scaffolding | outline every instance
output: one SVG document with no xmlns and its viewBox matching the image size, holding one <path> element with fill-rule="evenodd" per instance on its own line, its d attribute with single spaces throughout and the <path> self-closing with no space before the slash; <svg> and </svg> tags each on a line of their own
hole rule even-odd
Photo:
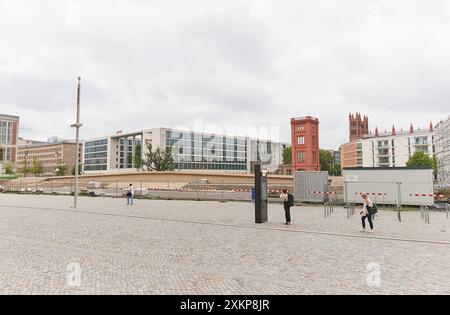
<svg viewBox="0 0 450 315">
<path fill-rule="evenodd" d="M 450 116 L 439 123 L 435 128 L 435 137 L 437 165 L 437 170 L 438 184 L 440 188 L 445 189 L 450 188 Z"/>
</svg>

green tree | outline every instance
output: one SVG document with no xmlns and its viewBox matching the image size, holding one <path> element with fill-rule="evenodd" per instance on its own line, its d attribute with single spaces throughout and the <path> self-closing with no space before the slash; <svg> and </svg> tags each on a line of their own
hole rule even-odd
<svg viewBox="0 0 450 315">
<path fill-rule="evenodd" d="M 320 149 L 319 152 L 319 159 L 320 163 L 321 171 L 327 171 L 331 174 L 332 170 L 333 172 L 334 163 L 334 159 L 333 152 L 328 150 Z"/>
<path fill-rule="evenodd" d="M 334 164 L 332 167 L 331 171 L 330 173 L 329 171 L 330 175 L 337 176 L 341 176 L 341 165 L 339 164 Z"/>
<path fill-rule="evenodd" d="M 437 179 L 438 165 L 438 163 L 436 155 L 433 155 L 432 162 L 432 166 L 434 174 L 435 179 Z"/>
<path fill-rule="evenodd" d="M 61 161 L 59 161 L 57 166 L 56 169 L 56 176 L 64 176 L 66 173 L 68 168 L 66 164 Z"/>
<path fill-rule="evenodd" d="M 20 173 L 22 173 L 25 178 L 27 174 L 31 172 L 31 166 L 30 168 L 28 161 L 26 159 L 21 162 L 18 168 Z"/>
<path fill-rule="evenodd" d="M 141 144 L 136 144 L 135 148 L 134 157 L 134 164 L 136 169 L 139 170 L 143 168 L 144 162 L 142 158 L 142 148 Z"/>
<path fill-rule="evenodd" d="M 6 175 L 13 175 L 15 174 L 13 164 L 9 162 L 5 164 L 5 166 L 4 171 Z"/>
<path fill-rule="evenodd" d="M 292 163 L 292 148 L 290 146 L 286 146 L 283 150 L 282 154 L 283 162 L 284 165 L 291 165 Z"/>
<path fill-rule="evenodd" d="M 36 159 L 33 159 L 32 165 L 30 171 L 30 172 L 36 176 L 42 175 L 44 173 L 44 169 L 41 161 L 40 161 L 35 158 Z"/>
<path fill-rule="evenodd" d="M 433 168 L 434 164 L 433 159 L 429 157 L 426 153 L 420 151 L 416 151 L 409 159 L 406 163 L 407 168 L 408 167 L 424 167 Z"/>
<path fill-rule="evenodd" d="M 147 147 L 147 152 L 145 152 L 145 159 L 144 163 L 148 170 L 159 171 L 169 171 L 174 170 L 174 163 L 173 158 L 171 153 L 166 150 L 162 150 L 159 148 L 154 151 L 152 150 L 152 146 L 150 143 Z"/>
</svg>

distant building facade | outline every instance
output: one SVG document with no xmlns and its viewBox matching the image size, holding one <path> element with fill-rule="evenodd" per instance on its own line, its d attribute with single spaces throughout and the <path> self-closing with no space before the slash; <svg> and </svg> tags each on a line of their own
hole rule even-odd
<svg viewBox="0 0 450 315">
<path fill-rule="evenodd" d="M 340 165 L 341 163 L 341 154 L 339 150 L 335 150 L 333 151 L 334 165 Z"/>
<path fill-rule="evenodd" d="M 3 171 L 4 164 L 10 162 L 14 163 L 16 161 L 17 153 L 18 132 L 19 128 L 19 117 L 17 116 L 8 115 L 0 114 L 0 173 L 4 172 Z"/>
<path fill-rule="evenodd" d="M 319 148 L 319 119 L 309 116 L 291 119 L 291 136 L 292 158 L 292 172 L 299 171 L 320 171 Z"/>
<path fill-rule="evenodd" d="M 355 113 L 357 114 L 350 113 L 349 116 L 349 142 L 352 142 L 363 138 L 363 136 L 369 133 L 369 123 L 368 116 L 364 115 L 363 118 L 360 113 Z"/>
<path fill-rule="evenodd" d="M 435 140 L 435 132 L 431 123 L 428 129 L 413 129 L 412 124 L 409 130 L 405 131 L 396 131 L 394 126 L 390 132 L 379 133 L 377 128 L 373 133 L 363 135 L 362 138 L 346 144 L 341 145 L 340 149 L 341 153 L 341 167 L 404 167 L 411 156 L 416 152 L 424 152 L 431 157 L 436 153 Z"/>
<path fill-rule="evenodd" d="M 36 140 L 26 139 L 19 137 L 18 140 L 17 146 L 34 145 L 42 144 L 47 143 L 44 141 L 40 141 Z"/>
<path fill-rule="evenodd" d="M 438 167 L 437 176 L 439 185 L 444 188 L 450 188 L 450 116 L 449 116 L 438 123 L 435 127 L 436 156 L 437 160 Z"/>
<path fill-rule="evenodd" d="M 83 173 L 115 172 L 135 170 L 135 162 L 136 146 L 141 145 L 141 158 L 144 159 L 144 155 L 150 145 L 154 151 L 158 148 L 171 152 L 174 162 L 174 169 L 182 171 L 186 170 L 227 172 L 234 173 L 251 173 L 256 162 L 259 161 L 270 173 L 278 173 L 282 163 L 282 150 L 289 145 L 261 139 L 254 139 L 247 137 L 238 137 L 204 133 L 200 132 L 179 130 L 168 128 L 156 128 L 128 133 L 119 132 L 115 135 L 84 141 L 83 164 Z"/>
<path fill-rule="evenodd" d="M 18 157 L 16 165 L 18 169 L 22 168 L 26 165 L 31 168 L 34 159 L 41 162 L 44 170 L 43 176 L 55 176 L 57 168 L 64 163 L 67 169 L 65 175 L 71 175 L 72 168 L 75 167 L 77 156 L 81 164 L 82 149 L 83 145 L 81 143 L 78 150 L 76 150 L 76 145 L 74 141 L 61 141 L 63 142 L 43 143 L 31 145 L 26 145 L 18 147 Z"/>
</svg>

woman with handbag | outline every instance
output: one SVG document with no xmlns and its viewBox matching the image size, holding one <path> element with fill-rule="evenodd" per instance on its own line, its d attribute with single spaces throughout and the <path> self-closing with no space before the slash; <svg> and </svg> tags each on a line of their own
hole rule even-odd
<svg viewBox="0 0 450 315">
<path fill-rule="evenodd" d="M 373 209 L 375 209 L 374 205 L 372 201 L 368 196 L 366 193 L 362 193 L 361 196 L 363 200 L 363 211 L 359 214 L 361 214 L 361 219 L 363 230 L 362 228 L 361 232 L 365 232 L 366 231 L 365 226 L 366 217 L 369 223 L 370 229 L 368 232 L 373 232 L 373 228 L 372 213 L 371 213 Z"/>
</svg>

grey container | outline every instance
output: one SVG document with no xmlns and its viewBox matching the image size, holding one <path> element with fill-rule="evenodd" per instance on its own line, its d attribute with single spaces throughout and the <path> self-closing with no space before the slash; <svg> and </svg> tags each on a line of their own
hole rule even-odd
<svg viewBox="0 0 450 315">
<path fill-rule="evenodd" d="M 328 172 L 324 171 L 297 171 L 294 175 L 294 195 L 296 200 L 298 201 L 313 202 L 320 203 L 328 201 L 329 197 L 325 194 L 317 194 L 311 193 L 312 191 L 319 192 L 328 192 Z"/>
<path fill-rule="evenodd" d="M 433 195 L 433 170 L 428 168 L 405 168 L 407 167 L 385 168 L 378 167 L 376 168 L 344 168 L 343 174 L 344 178 L 344 198 L 346 202 L 355 203 L 362 203 L 362 199 L 360 195 L 363 192 L 368 193 L 370 198 L 377 203 L 381 204 L 420 205 L 426 205 L 431 206 L 434 202 L 434 197 L 429 195 Z M 417 196 L 414 194 L 425 194 L 428 196 Z"/>
</svg>

